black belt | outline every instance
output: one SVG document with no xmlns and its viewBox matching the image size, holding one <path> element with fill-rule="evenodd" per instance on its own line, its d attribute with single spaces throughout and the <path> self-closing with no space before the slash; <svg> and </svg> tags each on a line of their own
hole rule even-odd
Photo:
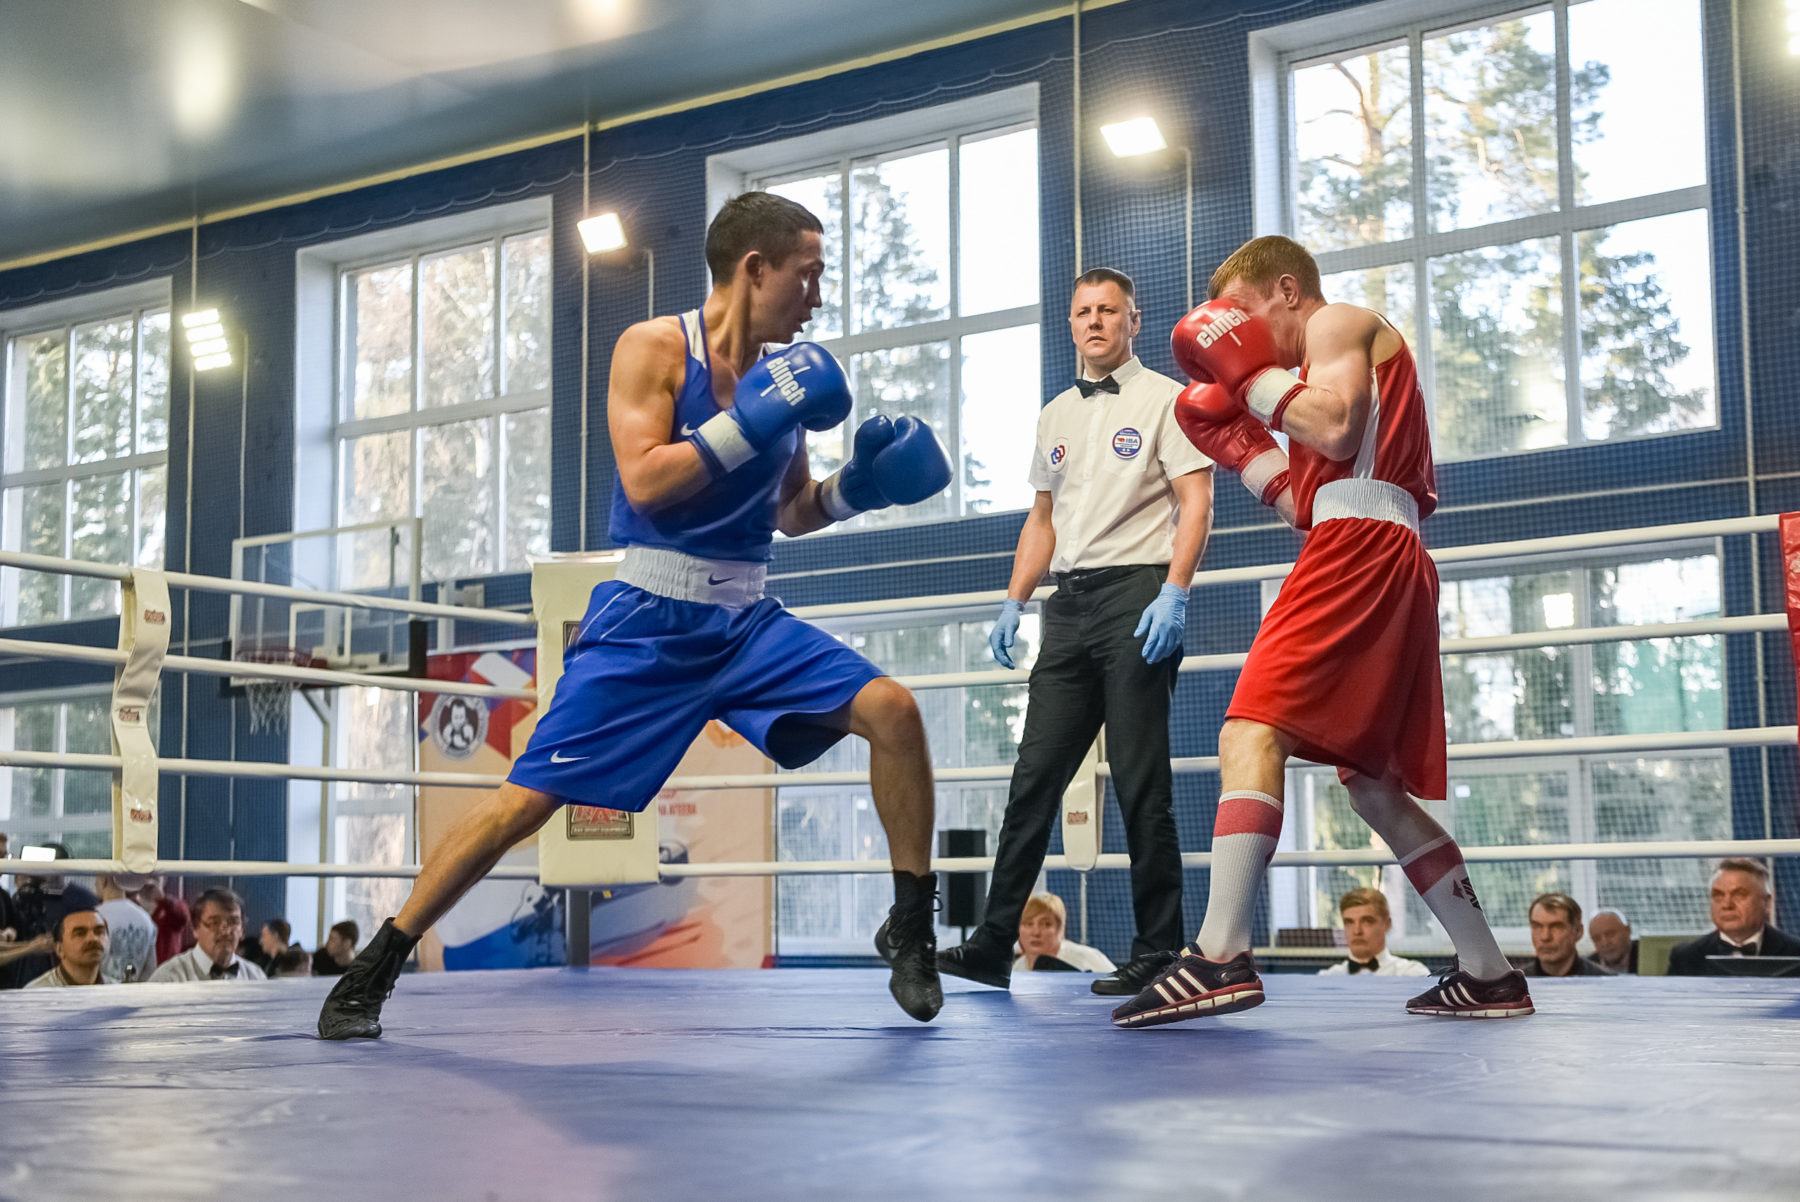
<svg viewBox="0 0 1800 1202">
<path fill-rule="evenodd" d="M 1168 564 L 1140 564 L 1136 565 L 1121 565 L 1054 573 L 1059 589 L 1071 592 L 1083 592 L 1105 587 L 1117 583 L 1133 574 L 1147 569 L 1166 574 Z"/>
</svg>

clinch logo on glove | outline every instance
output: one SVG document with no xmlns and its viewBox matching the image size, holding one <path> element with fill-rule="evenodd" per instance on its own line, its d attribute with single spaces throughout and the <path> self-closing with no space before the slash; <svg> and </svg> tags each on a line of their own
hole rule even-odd
<svg viewBox="0 0 1800 1202">
<path fill-rule="evenodd" d="M 790 406 L 798 406 L 806 397 L 806 391 L 795 378 L 796 373 L 786 359 L 776 358 L 770 365 L 770 375 L 773 381 L 773 386 Z M 799 370 L 804 371 L 808 369 L 803 366 Z M 770 390 L 764 389 L 764 395 Z"/>
<path fill-rule="evenodd" d="M 1198 345 L 1203 348 L 1209 347 L 1234 328 L 1249 321 L 1249 315 L 1241 309 L 1233 308 L 1209 317 L 1207 322 L 1199 327 L 1195 335 Z"/>
</svg>

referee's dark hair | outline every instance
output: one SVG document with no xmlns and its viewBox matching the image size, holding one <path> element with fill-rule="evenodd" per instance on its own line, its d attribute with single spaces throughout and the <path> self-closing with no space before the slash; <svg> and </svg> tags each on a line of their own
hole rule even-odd
<svg viewBox="0 0 1800 1202">
<path fill-rule="evenodd" d="M 1112 283 L 1118 286 L 1135 309 L 1135 287 L 1131 278 L 1123 272 L 1110 268 L 1101 267 L 1090 269 L 1080 274 L 1075 280 L 1071 290 L 1071 294 L 1083 286 L 1104 283 Z"/>
<path fill-rule="evenodd" d="M 753 251 L 760 251 L 774 267 L 779 267 L 798 249 L 804 232 L 823 233 L 823 226 L 819 219 L 805 207 L 789 199 L 766 192 L 754 191 L 741 194 L 726 202 L 709 225 L 705 241 L 705 256 L 713 282 L 721 286 L 730 282 L 740 260 Z"/>
</svg>

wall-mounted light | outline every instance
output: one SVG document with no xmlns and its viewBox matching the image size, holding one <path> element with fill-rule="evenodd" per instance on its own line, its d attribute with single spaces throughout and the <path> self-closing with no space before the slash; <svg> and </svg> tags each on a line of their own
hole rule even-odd
<svg viewBox="0 0 1800 1202">
<path fill-rule="evenodd" d="M 1147 115 L 1100 126 L 1100 132 L 1114 155 L 1121 158 L 1136 157 L 1170 149 L 1155 119 Z M 1194 193 L 1193 156 L 1190 148 L 1181 146 L 1173 148 L 1183 156 L 1185 167 L 1186 199 L 1185 210 L 1186 244 L 1185 271 L 1187 308 L 1192 309 L 1194 305 L 1193 266 L 1193 217 Z M 1797 4 L 1800 0 L 1789 0 Z"/>
<path fill-rule="evenodd" d="M 1131 157 L 1165 149 L 1167 144 L 1157 123 L 1153 118 L 1145 116 L 1100 126 L 1100 131 L 1110 150 L 1118 157 Z"/>
<path fill-rule="evenodd" d="M 618 212 L 607 212 L 578 221 L 577 228 L 588 254 L 604 253 L 625 248 L 628 244 Z"/>
<path fill-rule="evenodd" d="M 220 316 L 216 309 L 206 309 L 183 315 L 182 322 L 195 372 L 202 372 L 230 366 L 232 359 Z"/>
<path fill-rule="evenodd" d="M 616 211 L 609 211 L 579 221 L 576 226 L 589 255 L 602 254 L 621 250 L 630 246 L 619 215 Z M 639 253 L 646 269 L 647 317 L 652 319 L 657 315 L 655 309 L 655 277 L 654 252 L 645 246 Z"/>
<path fill-rule="evenodd" d="M 1789 39 L 1788 47 L 1790 55 L 1800 55 L 1800 0 L 1787 0 L 1786 7 L 1786 27 Z"/>
</svg>

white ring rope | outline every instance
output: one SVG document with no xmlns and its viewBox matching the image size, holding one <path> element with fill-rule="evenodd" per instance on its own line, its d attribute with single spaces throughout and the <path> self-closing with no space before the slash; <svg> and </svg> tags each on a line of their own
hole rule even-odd
<svg viewBox="0 0 1800 1202">
<path fill-rule="evenodd" d="M 472 682 L 364 673 L 257 662 L 170 655 L 165 657 L 162 666 L 167 670 L 219 676 L 281 680 L 334 685 L 371 687 L 420 693 L 424 692 L 534 701 L 538 698 L 534 689 L 516 689 Z M 36 659 L 58 659 L 118 665 L 127 661 L 129 652 L 109 648 L 0 638 L 0 654 L 15 654 Z"/>
<path fill-rule="evenodd" d="M 1736 856 L 1759 857 L 1800 856 L 1800 839 L 1734 840 L 1541 844 L 1462 848 L 1467 863 L 1507 863 L 1572 860 L 1603 861 L 1634 859 L 1708 859 Z M 413 878 L 422 870 L 420 865 L 286 863 L 277 861 L 159 861 L 155 871 L 172 875 Z M 663 878 L 888 874 L 892 867 L 888 860 L 778 861 L 727 863 L 672 863 L 659 866 Z M 1272 867 L 1391 866 L 1399 862 L 1386 847 L 1276 852 Z M 126 871 L 116 860 L 34 860 L 0 859 L 0 874 L 83 876 Z M 994 857 L 934 858 L 931 868 L 944 873 L 990 872 Z M 502 864 L 488 874 L 495 879 L 538 880 L 536 867 Z M 1100 854 L 1095 868 L 1105 870 L 1129 869 L 1130 857 L 1123 853 Z M 1210 852 L 1186 852 L 1180 857 L 1184 868 L 1209 868 Z M 1069 869 L 1066 856 L 1047 855 L 1045 869 Z"/>
<path fill-rule="evenodd" d="M 164 572 L 170 586 L 210 591 L 272 597 L 426 616 L 526 626 L 535 626 L 535 618 L 527 612 L 468 607 L 357 593 L 313 590 L 246 580 L 178 572 Z M 14 551 L 0 551 L 0 565 L 29 570 L 109 579 L 123 583 L 131 578 L 133 568 L 88 561 L 74 560 Z"/>
<path fill-rule="evenodd" d="M 1789 746 L 1800 740 L 1800 728 L 1790 725 L 1710 731 L 1449 744 L 1451 761 L 1555 755 L 1620 756 L 1701 749 Z M 1774 532 L 1780 516 L 1765 515 L 1438 549 L 1429 552 L 1438 563 L 1501 559 L 1632 545 Z M 1785 614 L 1755 614 L 1685 622 L 1570 629 L 1445 640 L 1439 646 L 1444 655 L 1478 654 L 1546 646 L 1769 632 L 1787 628 Z M 535 691 L 489 685 L 168 655 L 162 666 L 185 672 L 535 701 Z M 1468 862 L 1800 854 L 1800 839 L 1701 843 L 1613 843 L 1464 848 Z M 504 780 L 499 775 L 437 772 L 401 773 L 265 762 L 158 759 L 157 770 L 179 774 L 492 789 Z M 169 585 L 473 621 L 534 625 L 532 614 L 315 590 L 184 573 L 165 573 Z M 414 876 L 418 866 L 310 865 L 236 861 L 169 861 L 158 870 L 210 875 Z M 886 872 L 884 861 L 777 861 L 662 865 L 664 877 Z M 671 777 L 665 788 L 692 790 L 853 786 L 869 782 L 866 771 Z M 803 618 L 922 612 L 998 603 L 1005 591 L 994 591 L 804 607 L 792 611 Z M 128 652 L 88 646 L 0 638 L 0 654 L 120 665 Z M 134 568 L 0 550 L 0 565 L 130 582 Z M 0 766 L 118 771 L 124 761 L 118 756 L 0 750 Z M 1020 684 L 1029 671 L 984 670 L 896 677 L 900 683 L 918 689 Z M 1273 863 L 1286 866 L 1392 864 L 1392 856 L 1382 850 L 1278 852 Z M 1192 587 L 1278 579 L 1292 571 L 1293 564 L 1266 564 L 1197 572 Z M 119 861 L 0 861 L 0 870 L 25 875 L 120 871 Z M 934 778 L 943 783 L 1004 782 L 1011 778 L 1011 765 L 936 768 Z M 1239 669 L 1245 653 L 1191 656 L 1182 663 L 1183 672 Z M 1217 756 L 1175 758 L 1173 772 L 1217 771 Z M 991 857 L 937 861 L 943 871 L 985 871 L 993 866 Z M 536 870 L 501 867 L 492 875 L 535 880 Z M 1128 856 L 1100 855 L 1097 868 L 1126 867 Z M 1184 853 L 1184 865 L 1208 865 L 1209 853 Z M 1046 867 L 1066 867 L 1065 857 L 1049 857 Z M 1101 762 L 1095 771 L 1109 777 L 1110 766 Z"/>
</svg>

